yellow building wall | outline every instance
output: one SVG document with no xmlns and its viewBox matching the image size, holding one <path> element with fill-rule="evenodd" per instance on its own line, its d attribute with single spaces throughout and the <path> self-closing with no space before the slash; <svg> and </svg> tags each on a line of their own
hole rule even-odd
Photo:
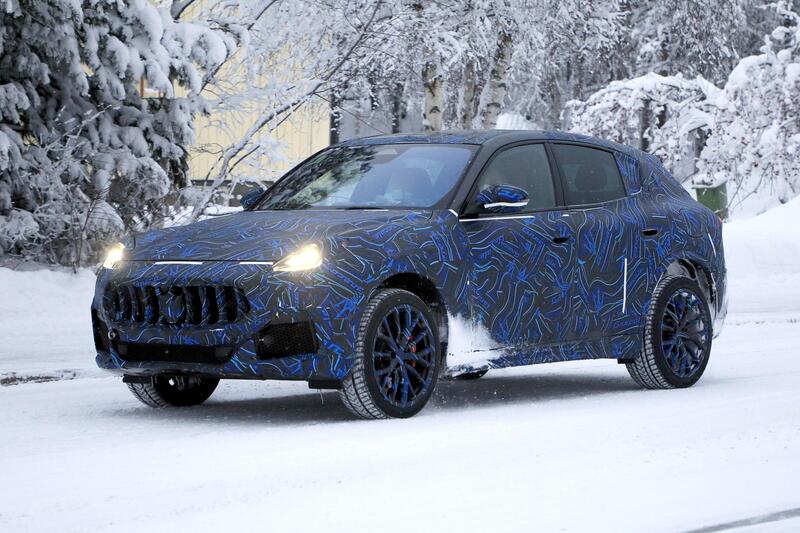
<svg viewBox="0 0 800 533">
<path fill-rule="evenodd" d="M 327 105 L 307 104 L 295 111 L 291 117 L 270 132 L 260 134 L 260 138 L 275 141 L 275 146 L 270 151 L 273 157 L 250 158 L 250 163 L 238 165 L 234 172 L 239 176 L 258 180 L 273 181 L 297 163 L 314 153 L 328 146 L 330 138 L 330 121 Z M 205 179 L 207 172 L 219 157 L 213 152 L 224 147 L 229 146 L 243 137 L 255 119 L 254 115 L 244 116 L 240 113 L 225 115 L 198 116 L 195 120 L 196 142 L 189 150 L 189 171 L 193 180 Z M 225 127 L 218 126 L 221 121 Z"/>
<path fill-rule="evenodd" d="M 239 164 L 234 171 L 237 176 L 257 180 L 274 181 L 298 162 L 329 145 L 330 133 L 330 111 L 327 102 L 321 101 L 307 103 L 293 112 L 290 118 L 277 125 L 269 125 L 258 134 L 261 140 L 275 141 L 275 147 L 270 150 L 271 156 L 256 158 L 252 156 L 247 159 L 251 164 Z M 209 170 L 219 158 L 218 151 L 236 142 L 244 136 L 257 117 L 257 112 L 224 114 L 218 112 L 209 116 L 195 116 L 196 141 L 189 149 L 189 171 L 192 181 L 205 180 Z M 230 75 L 237 66 L 234 60 L 222 66 L 216 77 L 224 82 L 226 74 Z M 189 7 L 183 18 L 189 18 L 205 6 L 206 0 L 202 0 Z M 279 56 L 280 65 L 275 65 L 276 70 L 291 68 L 291 61 L 285 61 L 290 54 L 284 50 Z M 217 96 L 207 91 L 202 94 L 212 104 Z M 209 177 L 213 180 L 216 175 L 213 171 Z M 275 128 L 269 132 L 269 126 Z"/>
</svg>

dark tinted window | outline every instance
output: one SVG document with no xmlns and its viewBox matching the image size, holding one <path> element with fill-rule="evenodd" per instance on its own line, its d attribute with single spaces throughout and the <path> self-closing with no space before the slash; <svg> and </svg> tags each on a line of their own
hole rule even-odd
<svg viewBox="0 0 800 533">
<path fill-rule="evenodd" d="M 484 170 L 479 179 L 476 196 L 481 191 L 493 185 L 511 185 L 525 190 L 530 198 L 528 205 L 518 213 L 529 212 L 545 208 L 550 208 L 556 206 L 553 181 L 545 148 L 543 144 L 532 144 L 519 146 L 504 150 L 495 156 Z M 475 205 L 471 203 L 468 212 L 476 212 Z"/>
<path fill-rule="evenodd" d="M 625 192 L 620 174 L 614 157 L 611 153 L 601 150 L 574 145 L 554 144 L 553 148 L 559 165 L 565 178 L 564 189 L 565 201 L 567 205 L 579 205 L 600 203 L 617 199 L 625 196 Z"/>
</svg>

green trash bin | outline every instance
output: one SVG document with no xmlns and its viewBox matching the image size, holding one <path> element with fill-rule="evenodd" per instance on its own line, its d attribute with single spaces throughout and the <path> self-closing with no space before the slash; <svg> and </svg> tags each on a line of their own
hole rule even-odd
<svg viewBox="0 0 800 533">
<path fill-rule="evenodd" d="M 720 218 L 727 219 L 728 214 L 727 209 L 727 191 L 726 182 L 714 187 L 696 187 L 697 200 L 702 204 L 714 211 Z"/>
</svg>

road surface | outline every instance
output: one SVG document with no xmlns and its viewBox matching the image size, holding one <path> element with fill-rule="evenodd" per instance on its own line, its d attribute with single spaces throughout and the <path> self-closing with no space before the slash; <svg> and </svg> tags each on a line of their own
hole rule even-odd
<svg viewBox="0 0 800 533">
<path fill-rule="evenodd" d="M 735 531 L 800 531 L 800 461 L 800 313 L 732 314 L 722 336 L 716 340 L 705 377 L 691 390 L 638 391 L 622 366 L 610 361 L 564 363 L 492 372 L 477 382 L 441 382 L 432 404 L 413 419 L 370 422 L 352 420 L 333 392 L 320 393 L 294 383 L 224 382 L 206 406 L 177 410 L 153 410 L 137 403 L 118 378 L 87 376 L 67 380 L 0 387 L 0 531 L 402 531 L 681 531 L 716 526 Z"/>
</svg>

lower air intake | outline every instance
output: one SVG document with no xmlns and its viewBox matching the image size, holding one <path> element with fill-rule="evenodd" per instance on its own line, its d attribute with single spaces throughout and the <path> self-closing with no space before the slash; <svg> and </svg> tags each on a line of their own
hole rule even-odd
<svg viewBox="0 0 800 533">
<path fill-rule="evenodd" d="M 308 354 L 314 354 L 317 350 L 317 343 L 313 323 L 309 320 L 300 322 L 269 325 L 260 332 L 257 339 L 257 354 L 259 359 L 270 359 Z"/>
</svg>

